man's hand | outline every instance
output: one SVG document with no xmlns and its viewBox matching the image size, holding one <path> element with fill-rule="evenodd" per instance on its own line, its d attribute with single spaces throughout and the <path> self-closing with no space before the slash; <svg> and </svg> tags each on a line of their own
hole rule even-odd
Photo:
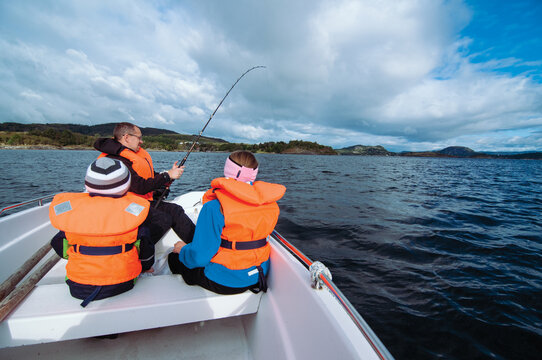
<svg viewBox="0 0 542 360">
<path fill-rule="evenodd" d="M 170 192 L 169 186 L 171 185 L 171 182 L 169 182 L 167 183 L 158 189 L 156 189 L 153 193 L 153 199 L 154 201 L 158 201 L 158 199 L 166 199 Z"/>
<path fill-rule="evenodd" d="M 174 244 L 174 247 L 172 251 L 174 253 L 180 253 L 181 249 L 187 244 L 182 241 L 179 241 Z"/>
<path fill-rule="evenodd" d="M 177 162 L 175 162 L 172 168 L 169 170 L 167 172 L 169 176 L 172 180 L 176 180 L 179 178 L 180 178 L 184 171 L 185 166 L 177 167 Z"/>
</svg>

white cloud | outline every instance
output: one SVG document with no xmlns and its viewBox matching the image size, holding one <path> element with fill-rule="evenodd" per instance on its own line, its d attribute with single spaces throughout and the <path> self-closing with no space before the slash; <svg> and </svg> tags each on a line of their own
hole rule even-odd
<svg viewBox="0 0 542 360">
<path fill-rule="evenodd" d="M 250 72 L 231 93 L 204 134 L 233 141 L 256 142 L 301 139 L 338 147 L 356 144 L 382 145 L 410 150 L 416 147 L 434 147 L 468 140 L 464 145 L 491 147 L 491 136 L 507 148 L 523 141 L 540 144 L 535 135 L 522 134 L 513 139 L 499 136 L 511 129 L 524 129 L 532 134 L 542 127 L 542 86 L 533 72 L 540 71 L 541 62 L 523 60 L 515 56 L 479 61 L 484 57 L 468 51 L 475 39 L 460 36 L 460 31 L 473 19 L 470 11 L 461 0 L 416 0 L 380 1 L 359 0 L 277 1 L 272 4 L 248 1 L 234 2 L 210 1 L 190 3 L 130 1 L 119 0 L 107 3 L 93 2 L 1 2 L 0 21 L 5 29 L 0 36 L 0 105 L 1 121 L 93 123 L 131 121 L 143 126 L 163 127 L 183 133 L 197 133 L 233 82 L 244 71 L 253 65 L 266 65 L 267 69 Z M 511 68 L 522 68 L 525 72 L 505 72 Z"/>
<path fill-rule="evenodd" d="M 31 90 L 25 90 L 20 93 L 21 96 L 31 100 L 42 100 L 43 98 L 42 96 L 35 92 Z"/>
<path fill-rule="evenodd" d="M 167 120 L 162 116 L 158 113 L 155 113 L 153 116 L 153 118 L 157 121 L 162 124 L 166 124 L 170 125 L 174 123 L 173 122 L 169 120 Z"/>
</svg>

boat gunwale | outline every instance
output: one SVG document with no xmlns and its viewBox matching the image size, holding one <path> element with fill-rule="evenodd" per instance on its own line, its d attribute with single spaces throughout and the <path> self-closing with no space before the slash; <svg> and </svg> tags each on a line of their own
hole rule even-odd
<svg viewBox="0 0 542 360">
<path fill-rule="evenodd" d="M 22 206 L 31 204 L 35 202 L 38 202 L 38 206 L 44 206 L 43 201 L 50 198 L 53 198 L 56 194 L 52 193 L 54 194 L 50 194 L 37 198 L 21 202 L 22 203 L 13 204 L 0 209 L 0 215 L 5 211 L 17 208 Z"/>
<path fill-rule="evenodd" d="M 324 283 L 333 296 L 337 299 L 339 303 L 349 316 L 371 346 L 380 359 L 395 359 L 363 318 L 334 282 L 324 274 L 320 272 L 319 277 Z M 303 265 L 308 269 L 313 262 L 304 254 L 275 230 L 273 230 L 271 237 L 297 259 Z"/>
</svg>

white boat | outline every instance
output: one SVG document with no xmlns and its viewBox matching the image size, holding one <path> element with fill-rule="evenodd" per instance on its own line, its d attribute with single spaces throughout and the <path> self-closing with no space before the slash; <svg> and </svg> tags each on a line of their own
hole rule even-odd
<svg viewBox="0 0 542 360">
<path fill-rule="evenodd" d="M 175 358 L 196 359 L 393 359 L 391 355 L 359 314 L 334 284 L 325 272 L 313 272 L 314 281 L 308 268 L 314 263 L 276 232 L 269 237 L 272 248 L 270 273 L 268 279 L 269 290 L 265 293 L 255 294 L 248 292 L 236 295 L 218 295 L 196 286 L 186 286 L 181 276 L 168 273 L 165 256 L 179 238 L 170 230 L 156 246 L 155 276 L 139 276 L 134 289 L 115 297 L 91 302 L 86 308 L 80 306 L 80 300 L 71 297 L 65 281 L 65 260 L 55 261 L 59 257 L 46 246 L 57 230 L 50 225 L 48 214 L 48 204 L 42 204 L 43 199 L 39 199 L 40 205 L 0 218 L 0 282 L 6 283 L 6 279 L 18 269 L 26 265 L 39 248 L 48 253 L 36 266 L 35 275 L 29 274 L 14 291 L 30 285 L 31 292 L 0 322 L 0 359 L 150 359 Z M 172 200 L 182 206 L 190 217 L 195 220 L 201 207 L 202 192 L 191 192 Z M 39 277 L 40 267 L 54 264 L 51 269 L 43 269 L 45 276 L 34 285 L 31 279 Z"/>
</svg>

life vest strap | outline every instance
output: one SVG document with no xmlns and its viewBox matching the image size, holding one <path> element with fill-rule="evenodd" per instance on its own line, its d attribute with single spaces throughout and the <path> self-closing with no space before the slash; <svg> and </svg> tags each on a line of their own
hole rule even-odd
<svg viewBox="0 0 542 360">
<path fill-rule="evenodd" d="M 267 238 L 257 240 L 249 241 L 236 242 L 235 250 L 249 250 L 256 249 L 264 247 L 267 243 Z M 221 239 L 221 247 L 229 249 L 233 249 L 233 242 L 229 241 L 230 240 Z"/>
<path fill-rule="evenodd" d="M 74 247 L 74 251 L 81 254 L 86 255 L 114 255 L 129 251 L 133 248 L 134 244 L 127 244 L 115 246 L 101 247 L 96 247 L 80 245 L 75 244 Z"/>
<path fill-rule="evenodd" d="M 96 287 L 92 293 L 87 297 L 84 300 L 80 305 L 81 307 L 85 307 L 92 301 L 93 301 L 101 290 L 102 288 L 102 286 L 96 286 Z"/>
<path fill-rule="evenodd" d="M 260 265 L 256 266 L 256 267 L 258 271 L 258 282 L 254 286 L 249 289 L 250 291 L 256 294 L 260 292 L 260 291 L 267 292 L 268 287 L 266 278 L 264 274 L 263 268 Z"/>
</svg>

